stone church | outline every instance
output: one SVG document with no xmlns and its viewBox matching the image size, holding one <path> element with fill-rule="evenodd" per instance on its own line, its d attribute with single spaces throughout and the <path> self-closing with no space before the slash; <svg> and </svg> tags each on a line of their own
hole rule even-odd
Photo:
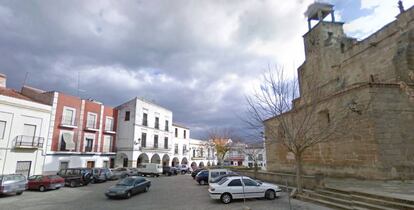
<svg viewBox="0 0 414 210">
<path fill-rule="evenodd" d="M 310 147 L 303 156 L 303 170 L 305 174 L 321 173 L 331 177 L 350 177 L 368 179 L 414 179 L 414 102 L 402 87 L 403 85 L 414 90 L 414 7 L 406 10 L 400 4 L 400 11 L 395 20 L 361 41 L 347 36 L 342 28 L 344 23 L 335 21 L 333 13 L 333 5 L 319 3 L 315 3 L 308 8 L 306 13 L 309 23 L 309 30 L 304 36 L 305 54 L 306 58 L 304 62 L 298 69 L 298 74 L 300 97 L 293 101 L 293 108 L 288 114 L 300 113 L 301 108 L 314 100 L 307 93 L 308 89 L 304 87 L 310 75 L 317 75 L 317 84 L 323 91 L 323 99 L 315 103 L 347 104 L 351 113 L 347 117 L 347 122 L 343 126 L 344 132 L 333 139 Z M 295 172 L 294 161 L 284 145 L 278 140 L 279 136 L 269 131 L 269 126 L 282 116 L 276 116 L 264 121 L 268 171 L 281 172 Z M 339 106 L 329 106 L 325 111 L 334 116 Z M 311 25 L 312 20 L 318 21 L 315 25 Z"/>
</svg>

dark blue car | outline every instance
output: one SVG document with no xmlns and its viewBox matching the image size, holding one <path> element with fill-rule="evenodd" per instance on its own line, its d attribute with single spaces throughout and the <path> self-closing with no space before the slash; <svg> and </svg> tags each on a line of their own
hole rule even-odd
<svg viewBox="0 0 414 210">
<path fill-rule="evenodd" d="M 196 175 L 195 180 L 201 185 L 209 184 L 208 183 L 209 175 L 209 171 L 207 170 L 203 170 L 201 171 Z"/>
</svg>

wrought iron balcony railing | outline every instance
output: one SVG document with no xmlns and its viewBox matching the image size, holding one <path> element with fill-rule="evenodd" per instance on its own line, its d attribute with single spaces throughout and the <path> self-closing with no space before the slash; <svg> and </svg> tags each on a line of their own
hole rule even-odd
<svg viewBox="0 0 414 210">
<path fill-rule="evenodd" d="M 43 146 L 44 138 L 42 137 L 32 136 L 20 135 L 15 138 L 15 142 L 14 147 L 17 148 L 42 148 Z"/>
</svg>

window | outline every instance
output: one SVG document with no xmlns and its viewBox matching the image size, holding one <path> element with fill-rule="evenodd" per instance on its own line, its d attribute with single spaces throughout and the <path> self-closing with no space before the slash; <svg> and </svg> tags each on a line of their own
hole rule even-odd
<svg viewBox="0 0 414 210">
<path fill-rule="evenodd" d="M 263 160 L 263 154 L 258 154 L 258 160 L 261 161 Z"/>
<path fill-rule="evenodd" d="M 108 168 L 109 166 L 109 161 L 103 161 L 103 168 Z"/>
<path fill-rule="evenodd" d="M 95 161 L 87 161 L 87 168 L 95 168 Z"/>
<path fill-rule="evenodd" d="M 67 125 L 75 125 L 75 109 L 66 107 L 64 107 L 62 119 L 62 124 Z"/>
<path fill-rule="evenodd" d="M 129 121 L 130 119 L 130 111 L 126 111 L 125 114 L 124 122 L 125 121 Z"/>
<path fill-rule="evenodd" d="M 158 148 L 158 135 L 154 135 L 154 148 Z"/>
<path fill-rule="evenodd" d="M 169 131 L 169 121 L 167 120 L 165 120 L 165 131 Z"/>
<path fill-rule="evenodd" d="M 243 182 L 245 186 L 257 186 L 257 182 L 254 181 L 250 179 L 243 179 Z"/>
<path fill-rule="evenodd" d="M 164 137 L 164 149 L 168 149 L 168 137 Z"/>
<path fill-rule="evenodd" d="M 178 128 L 175 128 L 175 136 L 177 139 L 178 135 Z"/>
<path fill-rule="evenodd" d="M 183 136 L 184 140 L 186 137 L 186 130 L 184 130 L 183 134 L 184 138 Z"/>
<path fill-rule="evenodd" d="M 248 159 L 249 161 L 253 161 L 253 159 L 251 155 L 248 155 Z"/>
<path fill-rule="evenodd" d="M 109 135 L 104 135 L 103 151 L 104 152 L 111 152 L 112 150 L 112 143 L 113 145 L 112 141 L 113 137 Z"/>
<path fill-rule="evenodd" d="M 114 121 L 112 117 L 106 117 L 105 128 L 106 131 L 113 131 L 114 127 L 113 129 L 113 121 Z"/>
<path fill-rule="evenodd" d="M 192 157 L 195 157 L 196 155 L 196 150 L 193 150 L 193 154 Z"/>
<path fill-rule="evenodd" d="M 200 157 L 204 157 L 203 154 L 203 148 L 200 148 Z"/>
<path fill-rule="evenodd" d="M 93 113 L 88 113 L 87 120 L 87 128 L 96 128 L 96 124 L 97 114 Z"/>
<path fill-rule="evenodd" d="M 155 123 L 154 128 L 159 129 L 159 117 L 155 117 Z"/>
<path fill-rule="evenodd" d="M 73 133 L 66 132 L 68 133 L 62 133 L 61 135 L 60 144 L 60 148 L 59 146 L 60 151 L 64 151 L 75 150 L 75 141 L 74 143 Z"/>
<path fill-rule="evenodd" d="M 221 179 L 218 183 L 218 185 L 222 185 L 224 183 L 228 180 L 228 178 L 225 178 Z"/>
<path fill-rule="evenodd" d="M 178 144 L 175 144 L 174 147 L 174 154 L 178 154 Z"/>
<path fill-rule="evenodd" d="M 65 169 L 69 168 L 69 161 L 61 161 L 59 165 L 59 170 Z"/>
<path fill-rule="evenodd" d="M 146 133 L 142 133 L 141 138 L 141 147 L 145 148 L 146 146 L 146 135 L 147 137 Z"/>
<path fill-rule="evenodd" d="M 207 153 L 207 157 L 210 157 L 210 148 L 208 148 Z"/>
<path fill-rule="evenodd" d="M 241 180 L 239 179 L 235 179 L 231 181 L 230 182 L 228 185 L 229 186 L 242 186 Z"/>
<path fill-rule="evenodd" d="M 5 132 L 6 126 L 6 121 L 0 121 L 0 139 L 4 139 Z"/>
<path fill-rule="evenodd" d="M 142 124 L 144 126 L 148 126 L 148 114 L 147 113 L 143 113 L 143 117 Z"/>
<path fill-rule="evenodd" d="M 22 143 L 24 142 L 29 143 L 31 142 L 33 144 L 38 142 L 34 142 L 35 140 L 36 129 L 36 125 L 26 124 L 24 124 L 23 135 L 22 140 L 21 138 Z"/>
<path fill-rule="evenodd" d="M 187 152 L 186 145 L 183 145 L 183 154 L 184 156 Z"/>
<path fill-rule="evenodd" d="M 93 139 L 91 138 L 86 138 L 85 152 L 92 152 L 93 146 Z"/>
</svg>

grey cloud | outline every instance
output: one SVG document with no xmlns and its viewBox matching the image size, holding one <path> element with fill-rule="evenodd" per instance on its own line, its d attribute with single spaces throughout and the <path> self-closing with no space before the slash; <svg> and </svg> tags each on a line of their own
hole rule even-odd
<svg viewBox="0 0 414 210">
<path fill-rule="evenodd" d="M 255 40 L 272 44 L 276 51 L 278 43 L 285 44 L 297 40 L 306 24 L 300 11 L 306 8 L 308 2 L 297 1 L 280 2 L 280 7 L 272 1 L 86 1 L 35 1 L 28 2 L 8 0 L 0 2 L 0 72 L 8 74 L 8 85 L 19 90 L 26 72 L 30 72 L 28 81 L 30 85 L 48 90 L 57 90 L 77 95 L 77 73 L 81 74 L 81 96 L 94 98 L 110 105 L 115 106 L 136 96 L 142 96 L 152 99 L 173 111 L 175 120 L 194 128 L 192 133 L 194 137 L 204 137 L 206 129 L 216 127 L 231 127 L 240 132 L 245 128 L 238 116 L 244 112 L 245 83 L 256 78 L 267 65 L 275 62 L 277 54 L 262 54 L 247 50 Z M 163 82 L 148 82 L 145 76 L 159 79 L 163 76 L 168 79 Z M 238 75 L 236 80 L 229 79 L 232 74 Z M 300 47 L 293 55 L 303 52 Z M 218 85 L 225 85 L 224 89 Z"/>
</svg>

